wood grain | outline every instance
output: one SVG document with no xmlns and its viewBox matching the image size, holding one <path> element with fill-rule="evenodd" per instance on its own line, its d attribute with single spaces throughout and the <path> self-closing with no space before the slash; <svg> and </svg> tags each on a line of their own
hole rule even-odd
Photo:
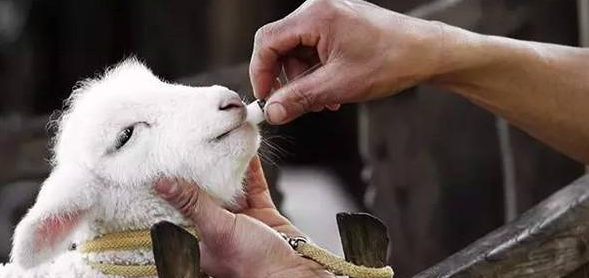
<svg viewBox="0 0 589 278">
<path fill-rule="evenodd" d="M 159 278 L 204 278 L 200 273 L 200 253 L 198 240 L 191 234 L 182 228 L 171 223 L 163 221 L 154 225 L 151 230 L 151 234 L 153 245 L 153 252 Z"/>
<path fill-rule="evenodd" d="M 368 214 L 362 213 L 338 213 L 336 217 L 342 244 L 346 260 L 357 264 L 372 267 L 382 267 L 386 265 L 387 261 L 387 253 L 389 240 L 386 226 L 377 218 Z"/>
<path fill-rule="evenodd" d="M 589 175 L 586 175 L 548 198 L 525 213 L 519 218 L 484 237 L 449 258 L 413 277 L 418 278 L 435 277 L 439 278 L 478 277 L 562 277 L 578 269 L 589 261 L 588 245 L 589 241 Z"/>
</svg>

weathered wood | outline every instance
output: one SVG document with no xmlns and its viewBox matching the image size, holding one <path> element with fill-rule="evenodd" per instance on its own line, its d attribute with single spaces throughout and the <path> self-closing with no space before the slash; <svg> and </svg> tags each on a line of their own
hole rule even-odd
<svg viewBox="0 0 589 278">
<path fill-rule="evenodd" d="M 502 161 L 504 208 L 504 216 L 506 223 L 516 218 L 519 213 L 517 206 L 517 198 L 515 165 L 510 133 L 510 126 L 506 120 L 498 117 L 496 120 L 498 140 L 500 147 Z"/>
<path fill-rule="evenodd" d="M 585 264 L 573 272 L 565 276 L 565 278 L 589 278 L 589 264 Z"/>
<path fill-rule="evenodd" d="M 402 94 L 389 99 L 367 104 L 364 114 L 369 120 L 365 122 L 366 136 L 364 156 L 372 194 L 367 196 L 368 204 L 374 214 L 385 222 L 390 229 L 389 234 L 393 247 L 389 262 L 400 277 L 407 277 L 439 261 L 503 223 L 500 156 L 495 130 L 495 121 L 493 116 L 473 106 L 467 101 L 456 96 L 437 91 L 422 90 L 417 93 Z"/>
<path fill-rule="evenodd" d="M 585 264 L 570 274 L 565 276 L 567 278 L 589 278 L 589 264 Z"/>
<path fill-rule="evenodd" d="M 387 255 L 389 239 L 386 226 L 377 218 L 365 213 L 338 213 L 336 217 L 342 245 L 346 260 L 357 264 L 372 267 L 382 267 L 386 265 L 388 260 Z"/>
<path fill-rule="evenodd" d="M 451 257 L 414 277 L 419 278 L 498 277 L 562 277 L 574 271 L 589 261 L 589 175 L 586 175 L 553 195 L 530 210 L 514 221 L 487 235 Z"/>
<path fill-rule="evenodd" d="M 155 224 L 151 229 L 151 236 L 153 244 L 153 252 L 159 278 L 202 278 L 200 271 L 200 253 L 198 239 L 182 228 L 166 221 Z"/>
</svg>

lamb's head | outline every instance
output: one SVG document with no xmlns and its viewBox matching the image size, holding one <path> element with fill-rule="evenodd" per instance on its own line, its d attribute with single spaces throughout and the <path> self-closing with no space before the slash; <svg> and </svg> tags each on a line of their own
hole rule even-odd
<svg viewBox="0 0 589 278">
<path fill-rule="evenodd" d="M 245 121 L 246 108 L 237 94 L 222 86 L 202 87 L 191 87 L 163 82 L 152 74 L 150 70 L 135 60 L 128 60 L 108 71 L 100 78 L 83 82 L 73 93 L 67 109 L 61 117 L 54 147 L 54 168 L 50 176 L 43 184 L 36 203 L 17 227 L 12 255 L 13 261 L 27 268 L 44 261 L 65 248 L 68 236 L 86 220 L 106 222 L 122 218 L 123 226 L 128 222 L 137 222 L 141 225 L 147 225 L 148 219 L 172 217 L 171 207 L 154 195 L 153 187 L 156 180 L 162 177 L 174 177 L 193 181 L 224 204 L 230 203 L 241 193 L 243 176 L 249 161 L 255 153 L 259 144 L 259 135 L 255 126 Z"/>
</svg>

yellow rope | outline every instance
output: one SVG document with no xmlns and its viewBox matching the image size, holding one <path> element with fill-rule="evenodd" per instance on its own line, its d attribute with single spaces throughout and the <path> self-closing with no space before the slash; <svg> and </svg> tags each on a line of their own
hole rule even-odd
<svg viewBox="0 0 589 278">
<path fill-rule="evenodd" d="M 81 253 L 92 253 L 108 251 L 133 250 L 142 249 L 152 249 L 152 244 L 151 235 L 149 230 L 136 230 L 132 231 L 128 231 L 112 233 L 103 235 L 95 239 L 80 244 L 77 248 Z M 87 261 L 88 265 L 106 275 L 114 275 L 126 277 L 136 277 L 157 276 L 157 270 L 156 265 L 152 264 L 146 265 L 127 265 L 111 264 L 96 262 L 91 262 Z M 195 227 L 184 228 L 193 235 L 198 238 Z"/>
<path fill-rule="evenodd" d="M 107 234 L 92 240 L 80 244 L 77 248 L 81 253 L 87 253 L 109 251 L 147 249 L 151 249 L 152 247 L 151 235 L 149 230 L 136 230 L 132 231 L 119 232 Z M 184 228 L 193 235 L 198 238 L 196 234 L 196 229 L 191 227 L 192 228 Z"/>
<path fill-rule="evenodd" d="M 318 263 L 334 274 L 358 278 L 389 278 L 393 277 L 394 273 L 391 267 L 387 266 L 380 268 L 373 268 L 356 265 L 346 261 L 342 258 L 320 247 L 308 242 L 300 242 L 295 250 L 302 255 Z"/>
<path fill-rule="evenodd" d="M 391 278 L 394 274 L 392 268 L 388 266 L 380 268 L 372 268 L 358 265 L 348 262 L 324 249 L 304 240 L 293 246 L 298 253 L 318 263 L 334 274 L 358 278 Z M 87 253 L 122 250 L 152 249 L 151 235 L 149 230 L 139 230 L 137 231 L 130 231 L 107 234 L 95 239 L 80 244 L 77 249 L 83 253 Z M 126 277 L 134 277 L 157 276 L 157 270 L 155 265 L 123 265 L 92 262 L 86 262 L 92 267 L 107 275 L 114 275 Z M 185 229 L 195 236 L 198 236 L 194 227 Z"/>
<path fill-rule="evenodd" d="M 157 276 L 157 270 L 155 265 L 125 265 L 107 264 L 101 263 L 87 262 L 91 267 L 101 272 L 106 275 L 113 275 L 127 277 L 136 277 Z"/>
</svg>

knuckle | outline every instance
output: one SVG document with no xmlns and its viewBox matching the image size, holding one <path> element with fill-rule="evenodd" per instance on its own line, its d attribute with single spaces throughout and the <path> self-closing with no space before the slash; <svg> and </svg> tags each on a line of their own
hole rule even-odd
<svg viewBox="0 0 589 278">
<path fill-rule="evenodd" d="M 295 98 L 301 107 L 304 112 L 312 112 L 315 107 L 315 97 L 311 94 L 309 90 L 304 90 L 300 88 L 293 92 Z"/>
<path fill-rule="evenodd" d="M 315 0 L 313 1 L 313 5 L 316 9 L 320 10 L 329 9 L 333 8 L 335 0 Z"/>
<path fill-rule="evenodd" d="M 343 0 L 318 0 L 323 2 L 321 4 L 322 7 L 319 9 L 317 18 L 322 22 L 329 23 L 333 24 L 334 22 L 341 21 L 344 19 L 350 19 L 355 18 L 356 13 L 354 6 L 347 1 Z"/>
<path fill-rule="evenodd" d="M 182 214 L 187 217 L 192 217 L 196 210 L 197 210 L 197 206 L 199 201 L 199 192 L 196 190 L 187 190 L 182 193 L 180 200 L 178 204 L 178 209 L 181 213 Z"/>
<path fill-rule="evenodd" d="M 257 30 L 254 36 L 254 42 L 257 44 L 262 44 L 268 40 L 273 34 L 275 34 L 278 27 L 278 22 L 272 22 L 263 26 Z"/>
<path fill-rule="evenodd" d="M 262 42 L 266 31 L 265 32 L 266 25 L 265 25 L 261 27 L 255 32 L 254 39 L 254 43 L 256 44 L 260 44 Z"/>
<path fill-rule="evenodd" d="M 337 0 L 316 0 L 316 4 L 315 6 L 322 17 L 329 18 L 335 18 L 336 16 L 339 12 L 339 4 Z"/>
</svg>

